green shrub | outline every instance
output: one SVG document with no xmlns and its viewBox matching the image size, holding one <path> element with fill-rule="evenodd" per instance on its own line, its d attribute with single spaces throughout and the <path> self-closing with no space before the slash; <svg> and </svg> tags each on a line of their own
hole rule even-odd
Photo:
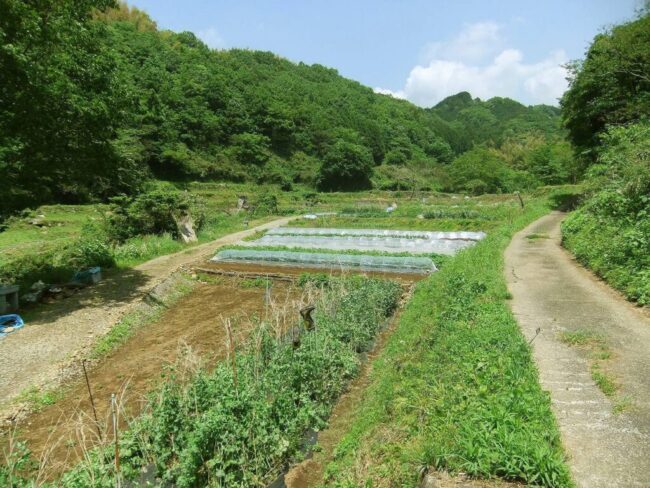
<svg viewBox="0 0 650 488">
<path fill-rule="evenodd" d="M 246 133 L 238 134 L 231 137 L 231 145 L 229 150 L 236 160 L 245 165 L 255 165 L 260 166 L 267 162 L 271 155 L 269 148 L 269 138 L 260 134 Z"/>
<path fill-rule="evenodd" d="M 603 138 L 603 143 L 597 165 L 591 168 L 588 185 L 591 189 L 582 206 L 564 221 L 562 227 L 563 244 L 575 255 L 577 259 L 622 292 L 630 299 L 644 305 L 650 304 L 650 124 L 642 123 L 626 127 L 612 128 Z"/>
<path fill-rule="evenodd" d="M 107 232 L 109 237 L 118 242 L 123 242 L 131 237 L 150 234 L 158 235 L 166 233 L 178 238 L 178 230 L 176 221 L 181 215 L 189 213 L 194 221 L 194 229 L 198 231 L 205 222 L 205 208 L 202 199 L 190 193 L 164 189 L 155 189 L 132 198 L 126 197 L 119 197 L 112 199 L 112 207 L 107 223 Z"/>
<path fill-rule="evenodd" d="M 71 266 L 80 269 L 93 266 L 111 267 L 115 265 L 115 257 L 112 249 L 108 242 L 100 238 L 92 237 L 88 236 L 77 240 L 74 244 L 69 247 L 68 254 L 68 259 Z"/>
<path fill-rule="evenodd" d="M 275 215 L 279 213 L 278 199 L 276 195 L 272 193 L 262 193 L 253 201 L 252 206 L 252 215 L 256 216 Z"/>
<path fill-rule="evenodd" d="M 579 187 L 569 187 L 553 190 L 549 195 L 549 201 L 552 208 L 556 210 L 567 211 L 575 210 L 579 206 L 585 197 L 583 189 Z"/>
<path fill-rule="evenodd" d="M 329 191 L 338 190 L 349 191 L 371 188 L 370 178 L 372 174 L 373 162 L 372 155 L 368 149 L 360 145 L 340 140 L 330 147 L 324 157 L 318 176 L 317 186 L 322 190 Z"/>
</svg>

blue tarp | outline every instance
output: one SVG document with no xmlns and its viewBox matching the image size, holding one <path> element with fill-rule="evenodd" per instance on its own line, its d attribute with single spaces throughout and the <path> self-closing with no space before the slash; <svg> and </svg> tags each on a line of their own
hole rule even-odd
<svg viewBox="0 0 650 488">
<path fill-rule="evenodd" d="M 24 326 L 24 322 L 20 316 L 16 314 L 11 314 L 7 315 L 0 315 L 0 338 L 2 338 L 9 333 L 21 328 Z"/>
</svg>

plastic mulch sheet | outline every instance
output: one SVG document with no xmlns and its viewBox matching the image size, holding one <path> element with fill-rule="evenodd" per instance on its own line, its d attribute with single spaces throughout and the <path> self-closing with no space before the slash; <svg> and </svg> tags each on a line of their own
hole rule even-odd
<svg viewBox="0 0 650 488">
<path fill-rule="evenodd" d="M 469 232 L 465 231 L 451 232 L 429 231 L 398 230 L 376 229 L 351 229 L 329 228 L 278 227 L 268 230 L 266 235 L 289 235 L 298 236 L 302 235 L 317 236 L 357 236 L 407 238 L 455 240 L 466 240 L 477 241 L 485 238 L 486 234 L 483 232 Z"/>
<path fill-rule="evenodd" d="M 437 270 L 432 260 L 424 257 L 406 257 L 336 254 L 282 251 L 254 250 L 225 250 L 219 252 L 211 261 L 216 262 L 232 262 L 265 265 L 277 265 L 297 267 L 306 267 L 336 269 L 348 269 L 366 271 L 427 274 Z"/>
<path fill-rule="evenodd" d="M 450 239 L 431 239 L 383 236 L 356 236 L 350 235 L 346 236 L 296 235 L 267 235 L 254 241 L 245 242 L 241 244 L 250 247 L 274 247 L 278 246 L 290 248 L 317 249 L 324 249 L 338 251 L 369 251 L 418 254 L 437 254 L 452 255 L 460 250 L 474 245 L 476 241 L 472 240 Z"/>
</svg>

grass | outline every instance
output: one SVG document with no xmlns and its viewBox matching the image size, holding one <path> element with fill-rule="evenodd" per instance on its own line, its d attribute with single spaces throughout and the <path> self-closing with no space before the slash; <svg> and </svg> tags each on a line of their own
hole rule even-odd
<svg viewBox="0 0 650 488">
<path fill-rule="evenodd" d="M 560 339 L 561 341 L 571 346 L 581 346 L 597 344 L 603 344 L 602 336 L 586 329 L 579 329 L 572 331 L 566 331 L 560 334 Z"/>
<path fill-rule="evenodd" d="M 620 396 L 614 400 L 613 408 L 612 409 L 614 414 L 619 414 L 629 410 L 635 406 L 632 400 L 629 396 Z"/>
<path fill-rule="evenodd" d="M 551 237 L 547 234 L 534 233 L 526 235 L 526 239 L 533 240 L 543 239 L 547 239 Z"/>
<path fill-rule="evenodd" d="M 33 211 L 26 211 L 24 216 L 15 217 L 6 221 L 7 229 L 0 233 L 0 249 L 5 258 L 31 253 L 42 252 L 54 244 L 71 239 L 80 234 L 83 224 L 89 221 L 101 220 L 104 207 L 99 205 L 45 205 Z M 38 227 L 28 222 L 35 219 L 42 220 L 43 227 Z M 38 215 L 44 215 L 44 218 L 39 218 Z"/>
<path fill-rule="evenodd" d="M 209 273 L 200 272 L 196 273 L 197 280 L 204 283 L 213 284 L 222 284 L 225 280 L 223 276 L 216 275 Z"/>
<path fill-rule="evenodd" d="M 246 278 L 239 280 L 239 286 L 242 288 L 266 288 L 272 285 L 273 280 L 266 278 L 258 277 L 253 279 Z"/>
<path fill-rule="evenodd" d="M 613 378 L 606 372 L 602 370 L 599 363 L 593 363 L 591 367 L 591 376 L 594 381 L 599 388 L 605 395 L 609 397 L 613 397 L 617 391 L 618 387 Z"/>
<path fill-rule="evenodd" d="M 38 412 L 47 406 L 54 405 L 58 400 L 62 398 L 62 392 L 59 390 L 41 390 L 37 387 L 33 386 L 21 392 L 16 399 L 16 402 L 26 404 L 28 410 L 35 412 Z"/>
<path fill-rule="evenodd" d="M 612 409 L 614 413 L 619 413 L 627 409 L 632 403 L 630 398 L 617 396 L 619 386 L 614 377 L 605 370 L 606 362 L 612 358 L 612 354 L 610 349 L 602 335 L 586 329 L 576 329 L 578 330 L 563 332 L 560 336 L 560 340 L 570 346 L 587 348 L 590 352 L 591 360 L 591 365 L 590 369 L 592 379 L 601 391 L 608 397 L 614 401 Z"/>
<path fill-rule="evenodd" d="M 417 285 L 413 298 L 405 307 L 395 331 L 373 367 L 370 384 L 349 431 L 336 448 L 335 458 L 326 469 L 326 485 L 337 487 L 374 486 L 415 486 L 422 465 L 452 472 L 463 472 L 475 477 L 496 477 L 550 487 L 568 487 L 572 485 L 548 395 L 541 388 L 529 348 L 506 302 L 507 293 L 503 272 L 503 252 L 513 233 L 547 211 L 546 206 L 535 200 L 527 202 L 526 211 L 515 211 L 480 243 L 452 260 L 439 272 Z"/>
</svg>

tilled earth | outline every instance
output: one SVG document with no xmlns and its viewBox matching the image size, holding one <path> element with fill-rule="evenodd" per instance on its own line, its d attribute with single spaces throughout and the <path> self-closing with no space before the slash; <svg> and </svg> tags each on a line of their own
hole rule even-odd
<svg viewBox="0 0 650 488">
<path fill-rule="evenodd" d="M 167 366 L 179 360 L 190 367 L 199 362 L 209 365 L 227 355 L 227 337 L 223 319 L 231 319 L 235 344 L 241 344 L 255 325 L 255 318 L 264 316 L 266 309 L 264 287 L 241 287 L 238 280 L 221 278 L 216 284 L 203 283 L 165 312 L 155 323 L 141 327 L 123 344 L 103 359 L 88 372 L 101 432 L 109 432 L 110 397 L 113 392 L 118 396 L 122 415 L 129 417 L 138 413 L 143 407 L 147 392 L 155 386 Z M 62 397 L 56 403 L 28 416 L 16 429 L 15 437 L 26 442 L 35 457 L 45 459 L 45 476 L 49 477 L 80 459 L 85 448 L 92 446 L 96 440 L 96 429 L 86 384 L 82 376 L 67 386 Z M 272 299 L 286 314 L 287 321 L 299 320 L 300 292 L 288 283 L 272 283 Z"/>
</svg>

